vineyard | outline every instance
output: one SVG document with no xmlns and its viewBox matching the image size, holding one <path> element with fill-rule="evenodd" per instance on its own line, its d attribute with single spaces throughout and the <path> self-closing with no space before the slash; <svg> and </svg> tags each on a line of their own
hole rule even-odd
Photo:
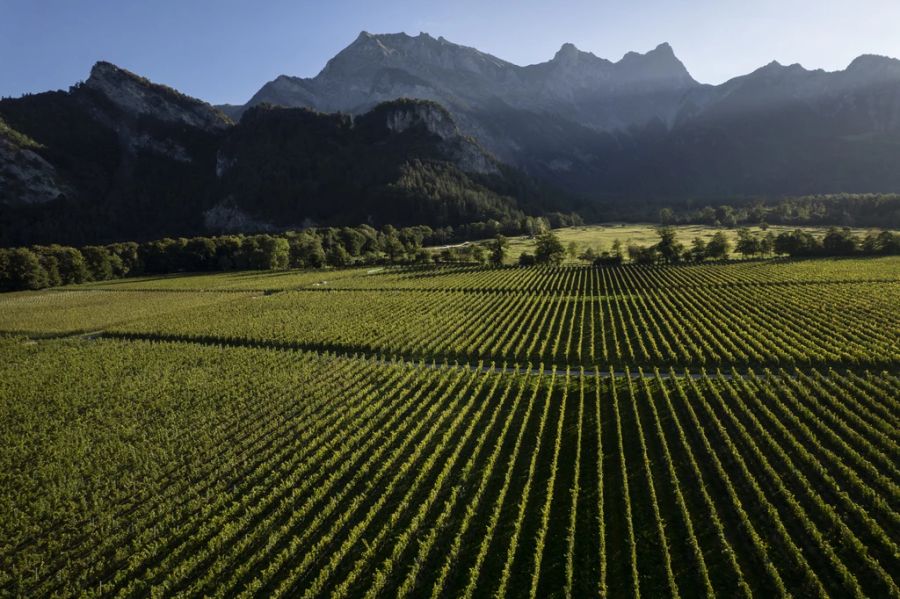
<svg viewBox="0 0 900 599">
<path fill-rule="evenodd" d="M 15 596 L 243 596 L 247 597 L 722 596 L 900 597 L 900 259 L 713 264 L 691 267 L 355 269 L 331 272 L 244 273 L 128 280 L 0 297 L 0 594 Z"/>
</svg>

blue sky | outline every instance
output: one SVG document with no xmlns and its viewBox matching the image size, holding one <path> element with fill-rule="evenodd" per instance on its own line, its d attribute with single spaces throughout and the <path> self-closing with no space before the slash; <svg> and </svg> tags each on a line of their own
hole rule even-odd
<svg viewBox="0 0 900 599">
<path fill-rule="evenodd" d="M 213 103 L 246 101 L 262 84 L 280 74 L 314 76 L 330 57 L 353 40 L 360 31 L 417 33 L 423 31 L 481 49 L 519 65 L 548 60 L 564 41 L 614 61 L 630 50 L 646 51 L 667 40 L 697 80 L 716 84 L 774 60 L 829 70 L 844 68 L 857 54 L 872 53 L 900 57 L 900 0 L 452 0 L 320 0 L 314 1 L 252 0 L 0 0 L 0 97 L 63 88 L 86 77 L 93 62 L 104 59 Z"/>
</svg>

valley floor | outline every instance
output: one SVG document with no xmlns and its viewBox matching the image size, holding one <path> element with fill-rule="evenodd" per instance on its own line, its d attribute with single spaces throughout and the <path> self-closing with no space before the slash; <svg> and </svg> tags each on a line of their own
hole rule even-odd
<svg viewBox="0 0 900 599">
<path fill-rule="evenodd" d="M 900 596 L 900 258 L 740 262 L 677 267 L 425 268 L 237 273 L 132 279 L 0 296 L 0 591 L 10 595 L 366 596 Z"/>
</svg>

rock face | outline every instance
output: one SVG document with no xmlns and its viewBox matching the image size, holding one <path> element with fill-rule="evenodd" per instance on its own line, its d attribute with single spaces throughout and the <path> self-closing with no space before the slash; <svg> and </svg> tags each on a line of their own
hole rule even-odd
<svg viewBox="0 0 900 599">
<path fill-rule="evenodd" d="M 436 136 L 442 141 L 441 146 L 448 159 L 464 172 L 482 174 L 499 174 L 498 162 L 481 148 L 473 138 L 463 136 L 449 112 L 441 106 L 433 102 L 421 102 L 395 101 L 376 108 L 376 113 L 383 116 L 387 129 L 393 133 L 402 133 L 411 129 L 420 128 Z"/>
<path fill-rule="evenodd" d="M 274 231 L 278 228 L 269 223 L 261 222 L 237 206 L 233 199 L 229 198 L 203 212 L 204 228 L 211 233 L 219 234 L 240 233 L 262 233 Z"/>
<path fill-rule="evenodd" d="M 31 148 L 22 146 L 0 132 L 0 191 L 0 203 L 32 205 L 53 201 L 72 191 L 61 180 L 54 167 Z"/>
<path fill-rule="evenodd" d="M 204 102 L 191 98 L 163 85 L 155 84 L 126 70 L 107 62 L 97 62 L 93 68 L 84 86 L 102 94 L 126 115 L 133 117 L 144 116 L 163 122 L 183 124 L 207 130 L 221 130 L 227 128 L 232 121 L 220 111 Z"/>
</svg>

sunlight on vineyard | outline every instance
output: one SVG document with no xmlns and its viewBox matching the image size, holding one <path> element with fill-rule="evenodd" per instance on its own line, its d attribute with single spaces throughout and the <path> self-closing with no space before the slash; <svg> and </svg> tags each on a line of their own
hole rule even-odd
<svg viewBox="0 0 900 599">
<path fill-rule="evenodd" d="M 15 596 L 256 596 L 260 597 L 587 596 L 900 596 L 900 260 L 884 259 L 715 264 L 676 267 L 418 268 L 189 276 L 111 282 L 0 296 L 0 594 Z"/>
</svg>

